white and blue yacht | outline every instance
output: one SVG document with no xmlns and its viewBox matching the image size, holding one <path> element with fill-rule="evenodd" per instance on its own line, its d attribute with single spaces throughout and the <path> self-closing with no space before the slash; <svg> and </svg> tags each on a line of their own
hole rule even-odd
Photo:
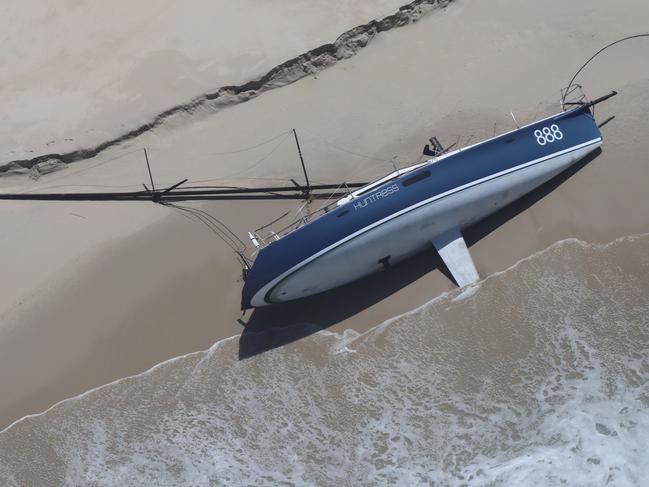
<svg viewBox="0 0 649 487">
<path fill-rule="evenodd" d="M 347 195 L 326 212 L 283 234 L 278 232 L 265 242 L 252 233 L 251 238 L 259 248 L 255 261 L 248 270 L 242 293 L 242 309 L 260 307 L 302 298 L 337 287 L 378 271 L 427 248 L 435 248 L 460 287 L 476 282 L 479 277 L 462 235 L 463 230 L 548 181 L 599 147 L 602 142 L 602 136 L 590 108 L 614 93 L 476 144 L 438 155 L 427 161 L 395 172 Z"/>
</svg>

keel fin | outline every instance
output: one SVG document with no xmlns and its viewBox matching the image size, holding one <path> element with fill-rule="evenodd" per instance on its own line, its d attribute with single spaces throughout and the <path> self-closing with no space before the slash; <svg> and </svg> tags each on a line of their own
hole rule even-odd
<svg viewBox="0 0 649 487">
<path fill-rule="evenodd" d="M 458 228 L 454 228 L 432 239 L 433 244 L 455 280 L 458 286 L 462 287 L 479 281 L 479 276 L 460 230 Z"/>
</svg>

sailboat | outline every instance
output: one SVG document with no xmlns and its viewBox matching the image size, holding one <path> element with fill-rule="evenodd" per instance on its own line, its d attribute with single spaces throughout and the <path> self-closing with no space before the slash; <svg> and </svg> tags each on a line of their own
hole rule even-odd
<svg viewBox="0 0 649 487">
<path fill-rule="evenodd" d="M 241 304 L 242 309 L 261 307 L 302 298 L 346 284 L 386 268 L 414 254 L 428 249 L 438 252 L 458 286 L 467 286 L 481 279 L 463 237 L 465 229 L 530 192 L 596 150 L 602 143 L 602 136 L 591 110 L 597 104 L 617 94 L 612 93 L 589 102 L 582 102 L 559 113 L 475 144 L 451 151 L 444 151 L 434 138 L 432 148 L 426 146 L 425 153 L 433 156 L 428 161 L 398 170 L 378 180 L 358 188 L 326 207 L 278 231 L 267 231 L 266 238 L 250 231 L 249 236 L 257 251 L 256 260 L 246 269 Z"/>
</svg>

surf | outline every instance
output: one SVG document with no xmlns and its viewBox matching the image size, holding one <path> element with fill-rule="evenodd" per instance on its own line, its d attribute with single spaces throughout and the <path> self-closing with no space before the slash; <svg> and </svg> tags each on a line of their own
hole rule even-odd
<svg viewBox="0 0 649 487">
<path fill-rule="evenodd" d="M 637 484 L 649 475 L 643 456 L 649 435 L 648 406 L 649 350 L 649 235 L 625 237 L 608 244 L 590 244 L 572 238 L 558 243 L 467 289 L 451 291 L 412 311 L 382 323 L 364 334 L 323 332 L 246 360 L 237 360 L 237 339 L 222 340 L 207 350 L 165 362 L 142 374 L 121 380 L 63 402 L 42 414 L 25 418 L 0 433 L 0 449 L 6 453 L 0 464 L 0 480 L 5 486 L 38 483 L 124 485 L 207 483 L 234 485 L 287 482 L 319 485 L 379 483 L 466 485 L 518 485 L 536 483 L 547 485 Z"/>
</svg>

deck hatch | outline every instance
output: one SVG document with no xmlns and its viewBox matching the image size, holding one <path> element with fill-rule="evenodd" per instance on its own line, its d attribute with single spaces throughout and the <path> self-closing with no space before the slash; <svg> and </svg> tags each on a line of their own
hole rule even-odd
<svg viewBox="0 0 649 487">
<path fill-rule="evenodd" d="M 406 187 L 428 178 L 431 174 L 430 170 L 425 170 L 403 181 L 403 186 Z"/>
</svg>

